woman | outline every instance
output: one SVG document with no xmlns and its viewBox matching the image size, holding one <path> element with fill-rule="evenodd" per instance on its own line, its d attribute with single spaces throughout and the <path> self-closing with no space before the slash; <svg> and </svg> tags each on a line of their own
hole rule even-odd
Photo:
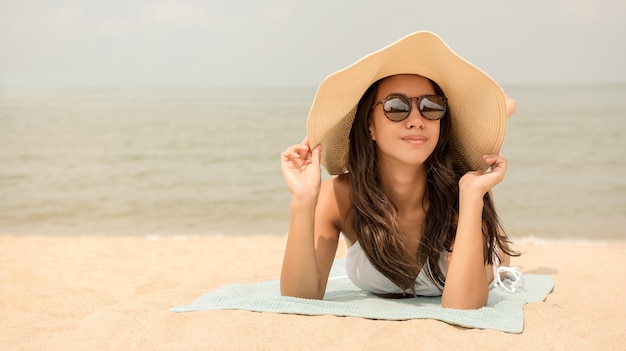
<svg viewBox="0 0 626 351">
<path fill-rule="evenodd" d="M 349 248 L 345 263 L 348 276 L 358 286 L 381 296 L 396 297 L 419 295 L 441 295 L 443 307 L 466 309 L 480 308 L 486 304 L 490 284 L 494 279 L 494 269 L 500 262 L 506 265 L 513 252 L 497 218 L 490 191 L 503 179 L 508 163 L 498 152 L 503 142 L 507 113 L 514 111 L 514 101 L 507 99 L 501 89 L 493 80 L 450 50 L 440 38 L 430 32 L 416 32 L 360 60 L 351 66 L 330 76 L 320 85 L 309 115 L 308 136 L 301 144 L 293 145 L 281 154 L 281 171 L 291 193 L 291 218 L 281 278 L 282 295 L 319 299 L 323 298 L 341 232 Z M 320 164 L 335 176 L 322 182 Z"/>
</svg>

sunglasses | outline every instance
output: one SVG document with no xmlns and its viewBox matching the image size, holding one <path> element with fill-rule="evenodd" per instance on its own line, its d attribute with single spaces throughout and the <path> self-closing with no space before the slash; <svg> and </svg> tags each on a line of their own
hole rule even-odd
<svg viewBox="0 0 626 351">
<path fill-rule="evenodd" d="M 385 116 L 390 120 L 395 122 L 399 122 L 407 118 L 410 114 L 412 110 L 412 100 L 417 99 L 418 110 L 422 116 L 429 120 L 439 120 L 445 115 L 447 108 L 447 100 L 445 97 L 437 95 L 424 95 L 416 97 L 409 97 L 402 95 L 392 95 L 374 104 L 370 109 L 371 112 L 377 105 L 382 104 Z"/>
</svg>

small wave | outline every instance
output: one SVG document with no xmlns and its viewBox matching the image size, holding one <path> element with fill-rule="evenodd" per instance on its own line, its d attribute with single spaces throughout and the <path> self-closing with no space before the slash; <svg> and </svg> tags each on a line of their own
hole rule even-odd
<svg viewBox="0 0 626 351">
<path fill-rule="evenodd" d="M 539 237 L 531 234 L 531 235 L 520 237 L 515 237 L 511 238 L 514 244 L 546 246 L 559 245 L 588 246 L 612 246 L 618 244 L 626 244 L 626 240 L 618 238 L 612 239 L 585 239 L 569 237 L 571 238 L 551 238 Z"/>
</svg>

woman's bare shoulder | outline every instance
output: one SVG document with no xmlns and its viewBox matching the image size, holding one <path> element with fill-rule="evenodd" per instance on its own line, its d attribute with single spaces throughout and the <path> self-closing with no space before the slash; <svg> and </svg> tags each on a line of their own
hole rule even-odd
<svg viewBox="0 0 626 351">
<path fill-rule="evenodd" d="M 333 199 L 339 207 L 344 207 L 350 205 L 350 183 L 349 178 L 347 174 L 343 174 L 338 176 L 333 177 L 326 180 L 322 183 L 321 194 L 323 193 L 325 197 Z"/>
<path fill-rule="evenodd" d="M 324 216 L 332 221 L 334 227 L 339 231 L 344 233 L 344 235 L 352 231 L 347 226 L 347 221 L 350 211 L 351 204 L 350 197 L 350 184 L 348 175 L 343 174 L 326 180 L 322 183 L 318 205 L 318 209 Z"/>
<path fill-rule="evenodd" d="M 333 184 L 335 188 L 335 190 L 340 192 L 342 196 L 348 196 L 349 194 L 350 184 L 349 175 L 347 174 L 343 174 L 332 178 Z"/>
</svg>

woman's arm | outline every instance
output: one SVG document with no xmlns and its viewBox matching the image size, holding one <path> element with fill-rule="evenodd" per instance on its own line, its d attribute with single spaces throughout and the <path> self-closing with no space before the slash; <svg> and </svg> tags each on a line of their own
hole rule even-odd
<svg viewBox="0 0 626 351">
<path fill-rule="evenodd" d="M 460 189 L 458 226 L 452 256 L 449 261 L 445 285 L 442 297 L 442 306 L 451 308 L 464 309 L 476 309 L 486 305 L 488 296 L 488 275 L 485 268 L 484 257 L 484 252 L 486 245 L 482 230 L 483 196 L 503 179 L 506 168 L 506 160 L 500 156 L 484 156 L 484 161 L 491 165 L 491 172 L 470 172 L 460 179 L 459 185 Z"/>
<path fill-rule="evenodd" d="M 488 280 L 484 262 L 484 252 L 485 244 L 482 233 L 482 197 L 460 194 L 458 226 L 452 254 L 449 263 L 442 298 L 442 307 L 461 309 L 475 309 L 486 305 L 488 294 Z"/>
<path fill-rule="evenodd" d="M 306 140 L 301 144 L 290 147 L 281 156 L 281 171 L 292 194 L 290 209 L 291 216 L 289 231 L 281 275 L 280 283 L 282 295 L 316 299 L 321 299 L 324 295 L 328 277 L 336 251 L 338 243 L 339 232 L 334 223 L 333 210 L 337 207 L 334 198 L 332 178 L 321 185 L 320 168 L 319 164 L 320 152 L 319 147 L 311 151 Z"/>
</svg>

